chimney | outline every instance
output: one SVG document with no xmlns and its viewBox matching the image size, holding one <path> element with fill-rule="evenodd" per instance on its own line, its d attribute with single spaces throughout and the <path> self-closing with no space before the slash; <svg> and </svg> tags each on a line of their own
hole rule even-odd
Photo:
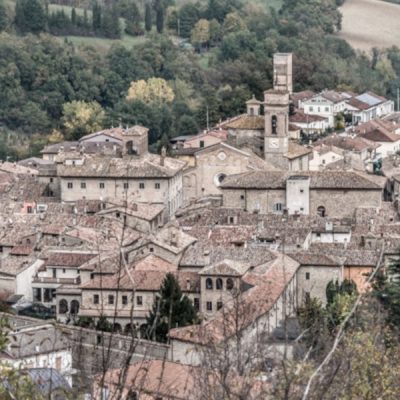
<svg viewBox="0 0 400 400">
<path fill-rule="evenodd" d="M 163 166 L 165 165 L 166 152 L 166 148 L 163 146 L 161 150 L 161 152 L 160 165 Z"/>
</svg>

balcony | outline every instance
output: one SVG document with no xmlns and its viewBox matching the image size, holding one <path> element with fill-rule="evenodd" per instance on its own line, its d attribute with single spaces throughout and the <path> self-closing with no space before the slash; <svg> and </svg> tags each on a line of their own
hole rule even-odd
<svg viewBox="0 0 400 400">
<path fill-rule="evenodd" d="M 34 276 L 32 282 L 34 284 L 41 284 L 39 283 L 48 284 L 55 284 L 60 285 L 64 284 L 75 285 L 79 285 L 81 281 L 80 277 L 72 278 L 60 278 L 46 277 L 42 277 Z"/>
</svg>

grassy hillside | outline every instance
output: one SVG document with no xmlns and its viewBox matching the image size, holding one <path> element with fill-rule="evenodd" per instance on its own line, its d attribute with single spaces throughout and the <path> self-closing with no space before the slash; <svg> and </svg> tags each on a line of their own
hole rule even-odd
<svg viewBox="0 0 400 400">
<path fill-rule="evenodd" d="M 373 47 L 386 48 L 393 46 L 398 46 L 400 42 L 400 5 L 394 4 L 380 0 L 346 0 L 341 10 L 343 17 L 342 29 L 340 36 L 345 39 L 355 48 L 366 51 L 370 51 Z"/>
</svg>

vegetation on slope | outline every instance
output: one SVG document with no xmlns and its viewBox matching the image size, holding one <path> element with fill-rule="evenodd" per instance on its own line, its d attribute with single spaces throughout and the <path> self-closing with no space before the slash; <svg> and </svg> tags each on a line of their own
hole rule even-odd
<svg viewBox="0 0 400 400">
<path fill-rule="evenodd" d="M 101 107 L 103 127 L 121 124 L 142 124 L 150 127 L 150 139 L 155 150 L 170 137 L 192 133 L 206 126 L 208 112 L 210 124 L 244 111 L 244 103 L 253 94 L 262 99 L 263 91 L 271 86 L 272 56 L 275 51 L 294 52 L 296 90 L 308 89 L 341 88 L 357 91 L 370 90 L 393 97 L 400 82 L 400 51 L 396 48 L 381 53 L 377 52 L 372 60 L 365 56 L 356 54 L 348 44 L 334 35 L 341 25 L 341 17 L 335 0 L 317 0 L 311 3 L 305 0 L 283 0 L 279 12 L 266 1 L 247 2 L 242 0 L 164 1 L 156 1 L 148 12 L 151 17 L 145 25 L 145 10 L 137 2 L 138 17 L 130 17 L 142 31 L 139 36 L 131 36 L 133 45 L 127 47 L 118 42 L 100 52 L 94 47 L 85 45 L 82 36 L 73 37 L 73 32 L 58 32 L 69 36 L 63 40 L 49 35 L 52 6 L 47 7 L 38 0 L 37 4 L 45 9 L 45 25 L 40 13 L 26 26 L 12 9 L 12 3 L 0 0 L 0 73 L 0 88 L 3 94 L 0 100 L 0 129 L 2 133 L 2 154 L 20 157 L 36 153 L 49 140 L 65 137 L 69 139 L 79 137 L 79 131 L 73 132 L 65 125 L 65 111 L 71 102 L 78 101 L 90 104 L 95 102 Z M 143 80 L 147 82 L 152 78 L 160 78 L 174 91 L 174 98 L 171 102 L 144 101 L 127 97 L 131 83 Z M 136 4 L 135 0 L 121 0 L 113 3 L 118 10 L 120 32 L 127 17 L 124 4 Z M 96 45 L 104 40 L 97 36 L 106 36 L 99 23 L 88 38 Z M 70 12 L 64 15 L 77 24 L 85 15 L 84 11 L 76 9 L 74 18 Z M 88 1 L 87 22 L 93 29 L 93 9 Z M 70 0 L 61 5 L 74 5 Z M 6 145 L 14 147 L 14 154 Z"/>
</svg>

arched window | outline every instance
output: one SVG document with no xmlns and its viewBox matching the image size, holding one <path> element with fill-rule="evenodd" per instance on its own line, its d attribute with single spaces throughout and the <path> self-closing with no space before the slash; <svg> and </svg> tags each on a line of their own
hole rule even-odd
<svg viewBox="0 0 400 400">
<path fill-rule="evenodd" d="M 230 278 L 229 277 L 226 281 L 226 286 L 227 290 L 232 290 L 234 287 L 234 283 L 232 279 Z"/>
<path fill-rule="evenodd" d="M 319 216 L 324 217 L 325 217 L 326 213 L 326 211 L 325 207 L 321 206 L 320 205 L 317 209 L 317 212 Z"/>
<path fill-rule="evenodd" d="M 217 278 L 216 283 L 216 289 L 219 290 L 223 290 L 223 280 L 221 278 Z"/>
<path fill-rule="evenodd" d="M 70 313 L 73 315 L 75 315 L 79 313 L 79 308 L 80 306 L 78 301 L 76 300 L 72 300 L 70 304 Z"/>
<path fill-rule="evenodd" d="M 272 134 L 277 134 L 277 125 L 278 121 L 277 120 L 277 116 L 273 115 L 271 119 Z"/>
<path fill-rule="evenodd" d="M 213 282 L 211 278 L 207 278 L 206 281 L 206 289 L 208 290 L 212 290 L 213 288 Z"/>
<path fill-rule="evenodd" d="M 66 314 L 68 311 L 68 304 L 67 300 L 63 299 L 61 299 L 59 303 L 59 314 Z"/>
<path fill-rule="evenodd" d="M 113 332 L 116 333 L 120 334 L 122 332 L 122 328 L 120 324 L 118 323 L 114 323 L 113 326 Z"/>
</svg>

